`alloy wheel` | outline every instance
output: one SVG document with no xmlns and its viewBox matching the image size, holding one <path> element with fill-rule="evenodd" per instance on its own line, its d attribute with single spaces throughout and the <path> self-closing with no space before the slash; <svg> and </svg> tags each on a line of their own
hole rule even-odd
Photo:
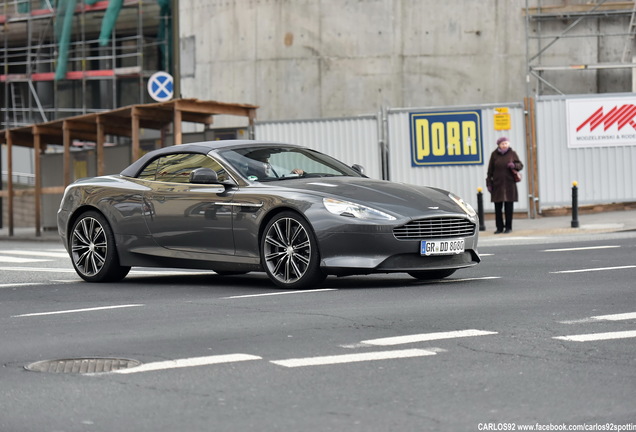
<svg viewBox="0 0 636 432">
<path fill-rule="evenodd" d="M 285 284 L 291 284 L 301 279 L 307 271 L 311 261 L 312 247 L 308 232 L 299 221 L 294 218 L 286 217 L 277 220 L 270 226 L 265 236 L 264 253 L 265 251 L 265 262 L 270 274 L 277 280 Z"/>
<path fill-rule="evenodd" d="M 95 276 L 104 266 L 108 250 L 107 238 L 103 227 L 98 220 L 92 217 L 85 217 L 76 224 L 72 234 L 71 248 L 73 261 L 79 271 L 86 276 Z"/>
</svg>

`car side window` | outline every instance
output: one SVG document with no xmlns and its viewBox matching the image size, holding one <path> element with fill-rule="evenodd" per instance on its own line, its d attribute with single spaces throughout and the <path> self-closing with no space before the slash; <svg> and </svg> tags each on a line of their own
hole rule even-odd
<svg viewBox="0 0 636 432">
<path fill-rule="evenodd" d="M 147 165 L 137 177 L 138 178 L 146 180 L 155 180 L 159 159 L 155 159 Z"/>
<path fill-rule="evenodd" d="M 190 174 L 194 169 L 201 168 L 210 168 L 216 172 L 220 182 L 228 180 L 229 176 L 223 167 L 217 162 L 206 155 L 186 153 L 180 153 L 163 156 L 148 164 L 137 177 L 144 179 L 175 183 L 188 183 Z"/>
</svg>

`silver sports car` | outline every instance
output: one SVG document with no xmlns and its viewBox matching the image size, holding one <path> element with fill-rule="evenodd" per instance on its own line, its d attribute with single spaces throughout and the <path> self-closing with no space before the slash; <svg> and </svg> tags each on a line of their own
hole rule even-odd
<svg viewBox="0 0 636 432">
<path fill-rule="evenodd" d="M 481 261 L 477 251 L 478 219 L 472 207 L 454 194 L 440 189 L 388 182 L 365 177 L 360 166 L 349 166 L 319 152 L 298 145 L 253 141 L 215 141 L 166 147 L 148 153 L 118 174 L 78 180 L 66 188 L 58 213 L 58 230 L 79 276 L 90 282 L 116 281 L 124 278 L 132 266 L 143 266 L 206 269 L 225 275 L 264 271 L 275 284 L 284 288 L 310 288 L 322 282 L 327 275 L 339 275 L 404 272 L 418 279 L 435 279 L 449 276 L 458 269 L 473 266 Z"/>
</svg>

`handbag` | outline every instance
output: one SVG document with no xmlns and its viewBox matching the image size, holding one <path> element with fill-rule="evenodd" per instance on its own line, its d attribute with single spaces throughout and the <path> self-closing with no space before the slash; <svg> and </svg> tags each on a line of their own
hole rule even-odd
<svg viewBox="0 0 636 432">
<path fill-rule="evenodd" d="M 511 173 L 512 171 L 513 177 L 515 182 L 520 182 L 522 178 L 521 173 L 517 170 L 513 168 L 511 168 Z M 511 163 L 515 164 L 514 163 L 514 156 L 512 160 L 511 158 Z"/>
</svg>

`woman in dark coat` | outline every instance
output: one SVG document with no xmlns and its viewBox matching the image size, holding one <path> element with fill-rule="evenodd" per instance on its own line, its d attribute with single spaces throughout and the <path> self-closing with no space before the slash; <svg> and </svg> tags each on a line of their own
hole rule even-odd
<svg viewBox="0 0 636 432">
<path fill-rule="evenodd" d="M 516 153 L 510 146 L 509 140 L 505 137 L 502 137 L 497 140 L 497 149 L 492 152 L 488 166 L 486 183 L 488 191 L 491 193 L 491 201 L 495 206 L 495 211 L 496 229 L 495 234 L 508 233 L 512 232 L 513 208 L 514 202 L 518 201 L 518 193 L 513 170 L 519 171 L 523 169 L 523 164 Z M 503 216 L 502 210 L 505 211 L 505 224 Z"/>
</svg>

